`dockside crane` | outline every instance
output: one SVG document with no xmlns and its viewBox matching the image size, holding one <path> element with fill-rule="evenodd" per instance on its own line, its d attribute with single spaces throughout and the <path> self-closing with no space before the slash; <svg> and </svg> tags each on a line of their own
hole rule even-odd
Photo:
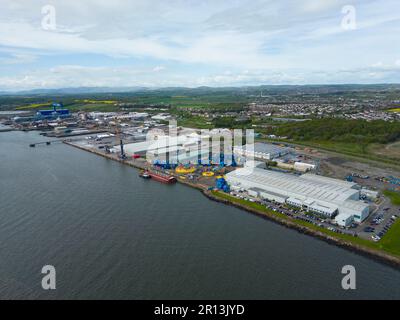
<svg viewBox="0 0 400 320">
<path fill-rule="evenodd" d="M 120 129 L 118 125 L 116 125 L 115 130 L 116 131 L 114 131 L 117 138 L 117 141 L 119 141 L 120 147 L 120 153 L 119 158 L 123 160 L 127 158 L 127 157 L 124 151 L 124 146 L 123 141 L 121 135 Z"/>
<path fill-rule="evenodd" d="M 120 143 L 120 158 L 122 159 L 126 159 L 126 155 L 124 151 L 124 146 L 119 127 L 117 125 L 117 137 Z"/>
</svg>

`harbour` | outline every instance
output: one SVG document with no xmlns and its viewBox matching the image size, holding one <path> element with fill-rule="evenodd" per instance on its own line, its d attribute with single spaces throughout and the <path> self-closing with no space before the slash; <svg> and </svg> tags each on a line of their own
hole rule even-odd
<svg viewBox="0 0 400 320">
<path fill-rule="evenodd" d="M 0 300 L 128 300 L 134 303 L 133 314 L 145 317 L 210 318 L 234 316 L 249 318 L 272 311 L 263 303 L 267 300 L 398 300 L 400 296 L 400 66 L 396 35 L 400 22 L 395 16 L 400 2 L 393 0 L 383 7 L 377 0 L 352 2 L 311 0 L 295 1 L 219 2 L 155 1 L 135 3 L 121 1 L 111 4 L 98 0 L 74 3 L 62 0 L 52 3 L 36 1 L 24 6 L 5 0 L 0 41 L 0 287 Z"/>
<path fill-rule="evenodd" d="M 214 201 L 223 203 L 224 205 L 235 206 L 241 209 L 284 226 L 326 242 L 332 245 L 335 245 L 357 253 L 394 267 L 399 268 L 400 264 L 400 258 L 392 255 L 347 241 L 327 234 L 306 226 L 300 225 L 294 220 L 287 220 L 263 210 L 253 208 L 243 203 L 239 204 L 234 201 L 234 199 L 229 200 L 217 196 L 211 191 L 212 187 L 202 184 L 188 181 L 180 176 L 175 176 L 155 171 L 150 171 L 148 163 L 141 161 L 142 159 L 135 157 L 131 159 L 121 159 L 118 155 L 110 153 L 105 153 L 92 148 L 84 147 L 80 144 L 65 140 L 64 143 L 82 150 L 93 153 L 114 161 L 118 161 L 124 164 L 135 168 L 141 170 L 140 177 L 145 173 L 149 176 L 147 177 L 159 182 L 169 184 L 177 182 L 181 183 L 192 188 L 200 190 L 207 198 Z"/>
<path fill-rule="evenodd" d="M 28 144 L 32 147 L 60 142 L 71 146 L 142 170 L 139 177 L 167 184 L 178 182 L 200 190 L 210 199 L 232 205 L 242 202 L 239 207 L 245 210 L 267 218 L 280 224 L 397 267 L 400 266 L 400 258 L 397 252 L 390 251 L 391 242 L 382 247 L 377 244 L 393 224 L 398 216 L 396 206 L 391 206 L 383 213 L 378 212 L 387 203 L 374 186 L 370 189 L 355 182 L 355 177 L 366 181 L 370 177 L 354 173 L 345 177 L 345 181 L 324 176 L 318 174 L 319 162 L 313 157 L 298 153 L 296 149 L 287 144 L 255 142 L 252 156 L 248 153 L 253 149 L 246 146 L 231 146 L 231 153 L 226 153 L 213 139 L 221 134 L 231 134 L 230 129 L 214 129 L 204 136 L 200 136 L 195 129 L 169 126 L 155 122 L 143 122 L 138 128 L 126 122 L 117 124 L 110 119 L 130 119 L 137 114 L 121 115 L 102 113 L 103 129 L 95 129 L 85 121 L 86 129 L 69 129 L 65 126 L 57 126 L 58 122 L 50 125 L 56 127 L 51 131 L 46 131 L 39 134 L 54 139 Z M 58 109 L 61 104 L 53 104 L 53 110 L 40 110 L 34 119 L 46 118 L 39 123 L 49 126 L 47 118 L 71 116 L 68 109 Z M 245 178 L 241 171 L 245 172 L 248 165 L 254 165 L 253 175 Z M 164 131 L 174 127 L 178 134 L 175 140 Z M 93 121 L 93 116 L 81 113 L 78 118 Z M 376 230 L 372 226 L 386 220 L 385 225 L 371 235 Z M 258 161 L 247 161 L 244 159 L 254 156 Z M 154 136 L 149 141 L 145 136 L 150 134 Z M 33 130 L 39 129 L 40 125 L 31 126 Z M 153 126 L 152 130 L 142 125 Z M 141 121 L 145 115 L 140 113 Z M 16 122 L 23 123 L 19 117 Z M 253 203 L 257 203 L 258 207 L 254 208 Z M 77 115 L 72 115 L 71 121 Z"/>
<path fill-rule="evenodd" d="M 400 272 L 394 269 L 343 249 L 328 244 L 253 215 L 245 214 L 237 208 L 205 200 L 202 194 L 181 184 L 167 185 L 143 180 L 138 175 L 138 171 L 120 163 L 62 144 L 55 144 L 48 148 L 29 148 L 26 144 L 43 140 L 37 133 L 8 132 L 0 135 L 3 148 L 0 152 L 2 162 L 9 170 L 0 170 L 1 197 L 0 239 L 2 256 L 10 258 L 0 260 L 0 297 L 5 298 L 72 298 L 188 299 L 225 298 L 229 299 L 324 298 L 342 299 L 351 298 L 394 298 L 400 294 Z M 54 264 L 58 274 L 58 289 L 54 292 L 45 292 L 40 289 L 40 269 L 45 264 Z M 358 288 L 351 293 L 341 289 L 341 267 L 347 264 L 353 264 L 357 268 Z"/>
</svg>

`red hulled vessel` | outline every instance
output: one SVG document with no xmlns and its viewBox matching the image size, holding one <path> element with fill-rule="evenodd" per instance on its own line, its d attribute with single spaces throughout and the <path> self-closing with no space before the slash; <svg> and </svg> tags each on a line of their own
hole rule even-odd
<svg viewBox="0 0 400 320">
<path fill-rule="evenodd" d="M 152 179 L 158 181 L 162 183 L 171 184 L 176 182 L 177 181 L 175 177 L 161 173 L 158 173 L 146 170 L 146 171 L 143 172 L 142 176 L 150 176 L 151 178 Z"/>
</svg>

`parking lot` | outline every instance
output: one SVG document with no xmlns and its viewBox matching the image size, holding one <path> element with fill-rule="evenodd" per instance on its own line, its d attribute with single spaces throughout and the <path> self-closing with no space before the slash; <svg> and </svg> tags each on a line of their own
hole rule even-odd
<svg viewBox="0 0 400 320">
<path fill-rule="evenodd" d="M 383 196 L 382 201 L 377 210 L 362 224 L 357 228 L 357 231 L 360 236 L 367 239 L 371 239 L 374 241 L 378 241 L 384 236 L 400 213 L 400 208 L 395 206 L 391 205 L 390 200 L 384 197 Z"/>
<path fill-rule="evenodd" d="M 298 220 L 301 220 L 331 231 L 344 234 L 348 234 L 353 236 L 357 234 L 356 230 L 351 229 L 347 229 L 341 228 L 331 222 L 333 220 L 318 216 L 314 214 L 311 214 L 300 208 L 290 207 L 287 205 L 260 199 L 249 196 L 246 192 L 231 192 L 231 195 L 235 196 L 242 199 L 263 204 L 269 209 L 275 212 L 281 213 Z"/>
</svg>

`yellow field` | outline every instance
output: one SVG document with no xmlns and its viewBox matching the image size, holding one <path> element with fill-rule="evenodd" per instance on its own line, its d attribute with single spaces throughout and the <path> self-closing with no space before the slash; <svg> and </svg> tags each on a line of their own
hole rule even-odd
<svg viewBox="0 0 400 320">
<path fill-rule="evenodd" d="M 400 114 L 400 108 L 395 108 L 393 109 L 389 109 L 388 112 L 399 112 Z"/>
<path fill-rule="evenodd" d="M 42 103 L 40 104 L 32 104 L 25 106 L 17 107 L 16 110 L 20 110 L 33 109 L 40 108 L 38 107 L 50 106 L 50 103 Z"/>
<path fill-rule="evenodd" d="M 90 100 L 86 99 L 81 102 L 88 103 L 97 103 L 108 104 L 112 104 L 117 103 L 117 101 L 111 100 Z M 79 100 L 75 100 L 76 102 L 80 102 Z"/>
</svg>

